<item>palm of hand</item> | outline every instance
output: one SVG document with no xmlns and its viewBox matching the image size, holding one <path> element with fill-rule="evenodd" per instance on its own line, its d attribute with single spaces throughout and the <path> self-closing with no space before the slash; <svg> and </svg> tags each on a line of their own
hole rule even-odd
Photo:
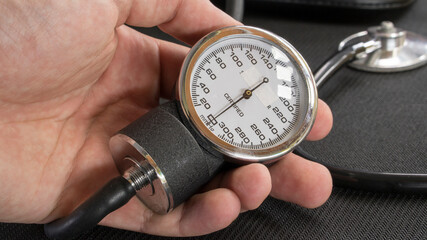
<svg viewBox="0 0 427 240">
<path fill-rule="evenodd" d="M 1 137 L 3 147 L 0 154 L 1 159 L 7 159 L 6 164 L 1 167 L 2 186 L 1 215 L 5 220 L 12 219 L 25 222 L 38 222 L 51 219 L 51 211 L 67 212 L 96 188 L 116 173 L 107 149 L 109 137 L 116 131 L 157 104 L 160 89 L 157 45 L 140 37 L 126 26 L 115 29 L 116 22 L 113 9 L 105 5 L 104 9 L 98 9 L 103 18 L 94 19 L 92 13 L 79 10 L 81 18 L 72 18 L 78 9 L 50 9 L 52 13 L 46 21 L 55 23 L 46 30 L 38 18 L 33 18 L 34 29 L 22 29 L 25 33 L 16 40 L 12 47 L 6 49 L 7 63 L 2 63 L 11 66 L 20 66 L 23 71 L 6 73 L 1 84 L 8 86 L 2 87 L 1 95 L 3 115 Z M 9 173 L 20 176 L 16 181 L 10 183 Z M 145 52 L 137 51 L 143 44 Z M 28 42 L 26 38 L 35 38 L 34 42 Z M 17 52 L 17 46 L 23 46 L 21 51 Z"/>
<path fill-rule="evenodd" d="M 0 135 L 0 206 L 0 221 L 27 222 L 48 222 L 68 213 L 117 173 L 108 148 L 108 140 L 114 133 L 157 105 L 159 95 L 170 97 L 179 71 L 180 64 L 187 52 L 187 48 L 149 38 L 121 25 L 127 18 L 112 4 L 84 3 L 84 8 L 77 3 L 47 7 L 38 5 L 30 13 L 23 11 L 25 23 L 23 28 L 8 29 L 8 38 L 0 38 L 4 58 L 0 59 L 0 66 L 9 71 L 0 73 L 0 112 L 2 116 Z M 224 187 L 195 197 L 166 216 L 155 215 L 134 198 L 124 207 L 108 216 L 102 223 L 111 226 L 165 235 L 197 235 L 217 230 L 228 225 L 240 211 L 256 208 L 270 192 L 273 181 L 273 196 L 310 206 L 303 201 L 289 197 L 282 191 L 274 188 L 275 182 L 294 176 L 287 186 L 293 188 L 311 186 L 297 174 L 272 174 L 286 166 L 291 171 L 299 171 L 303 163 L 294 163 L 300 160 L 291 159 L 287 162 L 283 161 L 270 170 L 273 178 L 264 166 L 246 166 L 217 178 L 206 189 Z M 177 10 L 169 11 L 169 15 L 183 18 L 190 7 L 210 10 L 209 14 L 226 19 L 216 25 L 201 21 L 200 32 L 187 41 L 192 42 L 209 29 L 236 23 L 222 15 L 205 1 L 194 3 L 176 1 L 174 8 L 188 9 L 178 14 Z M 330 181 L 320 191 L 316 205 L 324 201 L 330 192 Z M 322 176 L 312 181 L 329 181 L 324 170 Z M 164 24 L 163 28 L 174 28 L 173 22 Z M 177 33 L 186 41 L 186 33 Z M 225 208 L 222 202 L 229 202 Z"/>
</svg>

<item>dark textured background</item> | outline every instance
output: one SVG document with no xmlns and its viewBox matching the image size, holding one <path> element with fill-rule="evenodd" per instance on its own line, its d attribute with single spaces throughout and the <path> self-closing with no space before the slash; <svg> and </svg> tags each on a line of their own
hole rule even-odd
<svg viewBox="0 0 427 240">
<path fill-rule="evenodd" d="M 341 70 L 320 90 L 320 96 L 329 103 L 334 114 L 334 127 L 330 135 L 324 140 L 314 143 L 304 143 L 305 149 L 325 162 L 353 169 L 376 171 L 405 172 L 427 172 L 427 66 L 413 71 L 395 74 L 379 74 L 365 73 L 347 68 Z M 259 209 L 242 214 L 231 226 L 221 231 L 194 239 L 388 239 L 427 239 L 427 196 L 367 192 L 335 187 L 330 200 L 323 206 L 317 209 L 310 210 L 270 198 L 265 201 Z M 313 70 L 317 69 L 325 59 L 335 51 L 339 42 L 345 37 L 373 25 L 377 25 L 384 20 L 392 20 L 398 26 L 427 36 L 427 1 L 419 0 L 407 8 L 399 10 L 375 11 L 359 11 L 344 9 L 313 8 L 284 5 L 250 4 L 246 6 L 245 24 L 261 27 L 272 31 L 284 37 L 296 47 L 306 59 Z M 0 223 L 0 239 L 45 239 L 41 225 L 6 224 Z M 75 239 L 168 239 L 104 227 L 97 228 Z M 151 29 L 144 32 L 158 36 L 164 36 Z"/>
</svg>

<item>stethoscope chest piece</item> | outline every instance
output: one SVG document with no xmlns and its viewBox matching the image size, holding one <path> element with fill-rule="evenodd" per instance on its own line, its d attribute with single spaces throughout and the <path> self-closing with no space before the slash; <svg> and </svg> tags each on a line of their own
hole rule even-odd
<svg viewBox="0 0 427 240">
<path fill-rule="evenodd" d="M 371 27 L 366 31 L 360 32 L 352 35 L 342 41 L 339 46 L 339 51 L 340 51 L 356 42 L 362 42 L 375 41 L 375 47 L 371 48 L 370 51 L 365 51 L 356 55 L 354 60 L 348 64 L 349 66 L 360 70 L 372 72 L 397 72 L 414 69 L 427 63 L 427 39 L 421 35 L 395 27 L 392 22 L 386 21 L 383 21 L 380 26 Z"/>
</svg>

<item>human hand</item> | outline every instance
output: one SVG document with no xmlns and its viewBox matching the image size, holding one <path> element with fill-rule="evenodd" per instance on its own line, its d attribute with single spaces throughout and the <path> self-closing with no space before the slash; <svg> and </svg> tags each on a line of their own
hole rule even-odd
<svg viewBox="0 0 427 240">
<path fill-rule="evenodd" d="M 221 27 L 239 24 L 206 1 L 158 0 L 142 1 L 33 1 L 8 1 L 0 4 L 0 95 L 0 196 L 0 222 L 45 223 L 66 215 L 109 180 L 118 174 L 108 148 L 109 139 L 113 134 L 157 105 L 159 96 L 171 99 L 173 86 L 178 78 L 179 70 L 188 48 L 143 35 L 122 24 L 149 27 L 158 25 L 163 31 L 190 44 L 194 43 L 208 32 Z M 156 215 L 135 198 L 123 207 L 105 217 L 101 224 L 109 226 L 160 235 L 177 236 L 188 236 L 206 234 L 226 227 L 243 211 L 257 208 L 268 195 L 307 207 L 318 207 L 329 197 L 332 184 L 330 174 L 323 166 L 308 161 L 291 153 L 269 168 L 259 164 L 252 164 L 219 174 L 199 193 L 167 215 Z M 320 101 L 315 125 L 307 139 L 318 140 L 326 136 L 332 125 L 332 115 L 326 104 Z"/>
</svg>

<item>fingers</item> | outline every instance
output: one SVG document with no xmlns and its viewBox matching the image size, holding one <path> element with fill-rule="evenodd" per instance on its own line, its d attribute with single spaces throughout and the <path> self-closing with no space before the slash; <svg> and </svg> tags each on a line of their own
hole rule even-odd
<svg viewBox="0 0 427 240">
<path fill-rule="evenodd" d="M 103 220 L 101 224 L 109 226 L 159 235 L 170 236 L 190 236 L 201 235 L 217 231 L 229 225 L 238 216 L 241 211 L 249 210 L 257 208 L 265 199 L 269 194 L 271 190 L 271 178 L 268 170 L 263 164 L 251 164 L 234 169 L 213 180 L 209 186 L 210 190 L 194 196 L 167 215 L 157 215 L 148 210 L 140 203 L 136 199 L 132 199 L 128 204 L 116 211 L 110 214 Z"/>
<path fill-rule="evenodd" d="M 285 158 L 274 165 L 269 170 L 262 164 L 253 164 L 234 169 L 215 179 L 211 182 L 210 187 L 215 189 L 196 195 L 167 215 L 156 215 L 146 208 L 135 198 L 123 207 L 107 216 L 101 224 L 109 226 L 158 235 L 169 236 L 193 236 L 207 234 L 224 228 L 233 222 L 242 210 L 254 209 L 260 205 L 270 192 L 273 197 L 292 202 L 305 207 L 314 208 L 324 203 L 331 193 L 332 183 L 330 175 L 327 169 L 320 165 L 301 158 L 293 154 L 288 154 Z"/>
<path fill-rule="evenodd" d="M 252 164 L 233 169 L 217 179 L 211 187 L 215 189 L 194 196 L 173 212 L 171 213 L 180 216 L 179 229 L 179 236 L 190 236 L 206 234 L 222 229 L 229 225 L 238 215 L 242 211 L 251 210 L 257 208 L 265 199 L 269 194 L 271 190 L 271 179 L 267 168 L 261 164 Z M 150 221 L 150 225 L 157 226 L 160 224 L 165 224 L 163 217 L 154 216 Z M 172 232 L 175 236 L 178 232 Z M 174 228 L 171 224 L 170 229 Z"/>
<path fill-rule="evenodd" d="M 238 216 L 241 208 L 239 200 L 235 193 L 227 189 L 219 188 L 203 194 L 196 195 L 179 208 L 176 214 L 180 216 L 180 221 L 178 222 L 179 236 L 191 236 L 207 234 L 224 228 L 231 224 Z M 160 222 L 153 222 L 157 220 L 153 218 L 152 223 L 158 226 Z"/>
<path fill-rule="evenodd" d="M 196 195 L 166 215 L 160 215 L 154 214 L 143 206 L 135 197 L 127 204 L 123 207 L 112 213 L 102 220 L 101 224 L 103 225 L 135 231 L 164 236 L 194 236 L 206 234 L 223 229 L 236 219 L 241 210 L 239 199 L 234 192 L 224 188 L 220 188 L 208 192 Z"/>
<path fill-rule="evenodd" d="M 318 108 L 317 112 L 316 119 L 312 128 L 306 139 L 311 141 L 318 140 L 322 139 L 322 138 L 326 137 L 332 128 L 333 122 L 333 118 L 332 113 L 329 107 L 325 102 L 320 99 L 318 101 Z"/>
<path fill-rule="evenodd" d="M 272 187 L 271 196 L 282 200 L 291 202 L 307 208 L 314 208 L 323 204 L 330 196 L 332 189 L 332 178 L 327 168 L 317 163 L 309 161 L 292 153 L 291 153 L 270 167 L 270 171 L 272 180 Z"/>
<path fill-rule="evenodd" d="M 130 8 L 122 4 L 118 6 L 121 14 L 127 14 L 126 23 L 130 25 L 145 27 L 159 26 L 165 32 L 187 43 L 192 44 L 205 35 L 215 29 L 226 26 L 235 25 L 242 25 L 214 6 L 210 1 L 206 0 L 189 1 L 183 0 L 140 0 L 134 1 Z M 124 18 L 120 16 L 119 20 Z"/>
<path fill-rule="evenodd" d="M 175 93 L 173 91 L 176 83 L 179 78 L 179 75 L 182 63 L 184 60 L 189 50 L 189 48 L 176 44 L 167 41 L 157 40 L 158 42 L 159 53 L 160 73 L 160 96 L 164 98 L 171 99 Z"/>
<path fill-rule="evenodd" d="M 255 209 L 266 199 L 269 194 L 271 190 L 271 179 L 270 174 L 266 166 L 261 164 L 252 164 L 248 165 L 245 165 L 227 172 L 220 176 L 216 177 L 207 187 L 209 189 L 218 187 L 222 187 L 227 188 L 233 191 L 238 197 L 240 201 L 241 205 L 241 211 L 251 210 Z"/>
</svg>

